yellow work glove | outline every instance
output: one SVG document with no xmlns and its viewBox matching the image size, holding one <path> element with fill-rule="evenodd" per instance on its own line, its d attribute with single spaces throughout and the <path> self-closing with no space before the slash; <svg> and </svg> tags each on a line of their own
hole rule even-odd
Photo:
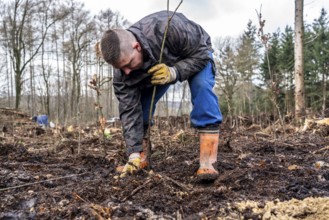
<svg viewBox="0 0 329 220">
<path fill-rule="evenodd" d="M 174 67 L 168 67 L 167 65 L 162 63 L 163 64 L 158 64 L 149 69 L 148 73 L 151 74 L 152 74 L 151 83 L 154 85 L 162 85 L 170 83 L 176 80 L 177 75 L 176 71 Z"/>
<path fill-rule="evenodd" d="M 131 174 L 137 171 L 140 167 L 141 157 L 140 153 L 132 153 L 129 157 L 129 159 L 125 166 L 124 167 L 120 176 L 120 178 L 124 178 L 129 172 Z"/>
</svg>

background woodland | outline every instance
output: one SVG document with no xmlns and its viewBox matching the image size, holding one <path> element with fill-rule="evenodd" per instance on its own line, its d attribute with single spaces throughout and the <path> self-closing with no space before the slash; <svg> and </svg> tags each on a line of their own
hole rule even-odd
<svg viewBox="0 0 329 220">
<path fill-rule="evenodd" d="M 0 1 L 0 59 L 0 107 L 19 109 L 31 115 L 48 114 L 52 121 L 63 124 L 96 121 L 101 113 L 107 119 L 118 116 L 117 103 L 112 87 L 112 67 L 96 56 L 95 46 L 104 31 L 110 28 L 125 28 L 132 24 L 117 12 L 113 12 L 110 8 L 93 15 L 81 2 L 74 0 L 26 0 Z M 232 125 L 247 119 L 251 122 L 265 122 L 280 120 L 295 116 L 295 83 L 294 32 L 293 27 L 286 26 L 284 30 L 279 29 L 273 33 L 263 33 L 264 23 L 259 13 L 260 23 L 255 25 L 250 21 L 245 21 L 246 27 L 242 35 L 237 38 L 212 36 L 215 62 L 217 67 L 216 85 L 215 89 L 220 101 L 221 109 L 225 117 Z M 328 107 L 329 41 L 329 16 L 323 8 L 312 23 L 304 24 L 303 46 L 304 50 L 304 70 L 305 108 L 307 117 L 329 117 Z M 174 84 L 158 105 L 157 114 L 163 116 L 179 116 L 189 113 L 191 107 L 189 90 L 186 83 Z M 93 80 L 95 82 L 93 88 L 87 85 Z"/>
</svg>

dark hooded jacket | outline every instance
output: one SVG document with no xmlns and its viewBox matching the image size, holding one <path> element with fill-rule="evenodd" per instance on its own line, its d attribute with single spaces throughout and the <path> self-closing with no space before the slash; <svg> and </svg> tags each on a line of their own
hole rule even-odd
<svg viewBox="0 0 329 220">
<path fill-rule="evenodd" d="M 168 17 L 172 16 L 174 12 L 160 11 L 145 17 L 127 29 L 133 33 L 142 46 L 144 57 L 144 64 L 142 69 L 132 71 L 129 75 L 125 75 L 121 70 L 115 69 L 113 83 L 116 96 L 119 101 L 119 107 L 120 117 L 123 127 L 124 136 L 128 149 L 128 153 L 139 151 L 141 150 L 143 131 L 143 117 L 141 103 L 141 89 L 152 86 L 150 82 L 150 76 L 146 71 L 151 67 L 159 63 L 161 48 L 165 30 L 168 23 Z M 162 56 L 162 62 L 169 66 L 174 66 L 178 73 L 178 80 L 183 81 L 187 79 L 191 76 L 201 71 L 211 59 L 209 53 L 212 52 L 212 47 L 210 37 L 201 26 L 188 19 L 182 14 L 176 12 L 170 21 L 169 27 L 166 35 L 165 44 Z"/>
</svg>

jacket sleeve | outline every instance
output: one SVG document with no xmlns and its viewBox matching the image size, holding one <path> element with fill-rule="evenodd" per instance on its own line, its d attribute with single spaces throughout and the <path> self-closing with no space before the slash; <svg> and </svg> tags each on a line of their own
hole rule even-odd
<svg viewBox="0 0 329 220">
<path fill-rule="evenodd" d="M 124 138 L 128 149 L 128 154 L 134 152 L 141 151 L 142 147 L 143 127 L 143 123 L 142 108 L 140 100 L 141 98 L 141 94 L 140 90 L 138 86 L 129 86 L 125 84 L 122 78 L 120 70 L 115 70 L 114 74 L 113 83 L 114 91 L 117 98 L 119 102 L 119 110 L 120 118 L 122 125 Z"/>
<path fill-rule="evenodd" d="M 177 20 L 173 19 L 169 26 L 167 40 L 166 45 L 171 54 L 178 56 L 177 62 L 173 64 L 178 71 L 180 76 L 179 80 L 183 81 L 187 79 L 191 76 L 201 71 L 207 64 L 211 59 L 209 54 L 212 50 L 209 36 L 200 26 L 195 23 L 191 21 L 182 22 L 181 20 Z"/>
<path fill-rule="evenodd" d="M 210 36 L 207 33 L 201 26 L 185 17 L 182 13 L 175 13 L 174 16 L 172 12 L 162 11 L 150 15 L 144 18 L 130 27 L 129 31 L 133 32 L 143 46 L 143 49 L 148 52 L 149 57 L 157 63 L 159 61 L 162 47 L 162 42 L 165 36 L 165 45 L 163 50 L 161 62 L 162 62 L 170 66 L 174 66 L 179 74 L 179 80 L 183 81 L 202 70 L 211 59 L 210 52 L 213 52 Z M 168 31 L 165 32 L 168 21 L 168 16 L 172 16 L 169 25 Z"/>
</svg>

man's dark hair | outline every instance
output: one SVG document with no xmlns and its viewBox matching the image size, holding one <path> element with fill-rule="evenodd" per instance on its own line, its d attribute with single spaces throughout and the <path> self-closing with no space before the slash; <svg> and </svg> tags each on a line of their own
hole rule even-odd
<svg viewBox="0 0 329 220">
<path fill-rule="evenodd" d="M 109 30 L 108 30 L 104 33 L 100 43 L 101 50 L 103 58 L 106 62 L 112 65 L 116 63 L 119 60 L 120 56 L 120 40 L 118 35 L 117 32 L 111 29 Z"/>
</svg>

